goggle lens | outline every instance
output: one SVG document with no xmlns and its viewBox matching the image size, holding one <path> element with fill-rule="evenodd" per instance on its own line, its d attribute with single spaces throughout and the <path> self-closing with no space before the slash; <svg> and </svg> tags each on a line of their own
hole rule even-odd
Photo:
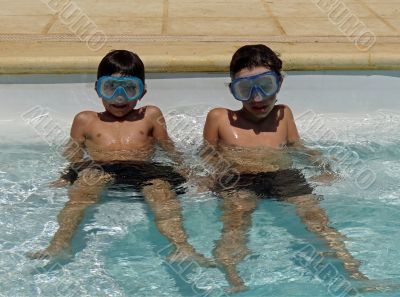
<svg viewBox="0 0 400 297">
<path fill-rule="evenodd" d="M 100 78 L 97 82 L 97 91 L 100 97 L 108 101 L 113 100 L 115 96 L 119 95 L 123 95 L 129 101 L 138 99 L 143 95 L 144 87 L 142 82 L 139 78 L 135 77 L 116 77 L 106 76 Z"/>
<path fill-rule="evenodd" d="M 230 86 L 232 93 L 237 100 L 244 101 L 250 100 L 253 92 L 256 89 L 260 90 L 262 94 L 266 96 L 270 96 L 274 95 L 278 92 L 280 83 L 276 74 L 272 72 L 268 72 L 260 74 L 253 76 L 240 78 L 233 80 Z"/>
</svg>

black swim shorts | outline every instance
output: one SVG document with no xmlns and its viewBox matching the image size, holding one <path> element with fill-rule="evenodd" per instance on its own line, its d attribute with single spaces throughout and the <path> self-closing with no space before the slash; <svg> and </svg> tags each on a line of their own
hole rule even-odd
<svg viewBox="0 0 400 297">
<path fill-rule="evenodd" d="M 96 170 L 102 171 L 112 176 L 113 180 L 112 185 L 120 184 L 133 186 L 134 190 L 141 190 L 145 185 L 149 185 L 151 180 L 158 179 L 168 182 L 176 192 L 181 193 L 183 190 L 182 184 L 186 183 L 186 179 L 180 174 L 176 172 L 172 166 L 164 165 L 160 163 L 143 161 L 120 161 L 116 162 L 107 163 L 97 162 L 88 162 L 76 163 L 72 166 L 69 166 L 62 174 L 62 178 L 71 182 L 72 184 L 78 177 L 81 171 L 92 168 Z"/>
<path fill-rule="evenodd" d="M 248 190 L 254 192 L 261 198 L 273 198 L 282 200 L 291 197 L 312 194 L 313 188 L 309 184 L 300 170 L 296 169 L 287 169 L 274 172 L 248 173 L 233 176 L 229 176 L 230 183 L 225 183 L 217 182 L 213 190 L 216 192 L 238 190 Z"/>
</svg>

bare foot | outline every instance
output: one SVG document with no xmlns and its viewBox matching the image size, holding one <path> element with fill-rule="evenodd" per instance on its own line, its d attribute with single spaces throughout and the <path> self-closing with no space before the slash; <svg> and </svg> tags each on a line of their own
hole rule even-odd
<svg viewBox="0 0 400 297">
<path fill-rule="evenodd" d="M 27 253 L 26 256 L 31 259 L 36 259 L 43 260 L 41 259 L 60 258 L 69 258 L 71 257 L 71 253 L 69 249 L 63 248 L 58 249 L 54 248 L 47 248 L 40 251 L 36 252 Z"/>
<path fill-rule="evenodd" d="M 367 277 L 362 273 L 358 271 L 354 271 L 349 273 L 350 278 L 358 280 L 368 280 L 368 277 Z"/>
<path fill-rule="evenodd" d="M 393 280 L 385 281 L 387 280 L 379 280 L 375 281 L 371 280 L 367 280 L 369 281 L 364 282 L 366 286 L 357 288 L 357 293 L 370 292 L 387 292 L 385 293 L 392 292 L 396 292 L 400 289 L 400 285 L 396 284 L 393 283 Z"/>
<path fill-rule="evenodd" d="M 231 287 L 225 291 L 229 292 L 228 293 L 232 294 L 240 292 L 247 290 L 247 287 L 246 286 L 242 284 L 242 285 L 235 286 Z"/>
<path fill-rule="evenodd" d="M 168 256 L 167 259 L 172 262 L 182 262 L 186 261 L 188 262 L 193 261 L 197 262 L 200 266 L 205 267 L 216 267 L 216 264 L 214 260 L 206 258 L 205 256 L 199 253 L 198 253 L 191 249 L 177 249 Z"/>
</svg>

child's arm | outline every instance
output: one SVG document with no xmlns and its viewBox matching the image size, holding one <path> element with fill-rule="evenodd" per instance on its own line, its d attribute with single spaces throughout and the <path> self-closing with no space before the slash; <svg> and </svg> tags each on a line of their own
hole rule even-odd
<svg viewBox="0 0 400 297">
<path fill-rule="evenodd" d="M 223 112 L 225 112 L 225 110 L 221 108 L 215 108 L 208 113 L 204 127 L 203 133 L 204 141 L 209 145 L 215 145 L 218 143 L 219 137 L 219 119 L 223 116 Z"/>
<path fill-rule="evenodd" d="M 289 145 L 293 145 L 299 142 L 300 141 L 300 137 L 295 122 L 293 114 L 291 110 L 288 106 L 285 105 L 284 108 L 284 115 L 286 119 L 287 125 L 287 144 Z"/>
<path fill-rule="evenodd" d="M 70 137 L 71 137 L 65 146 L 63 156 L 71 163 L 69 168 L 74 167 L 74 164 L 78 163 L 83 162 L 84 152 L 85 132 L 85 128 L 88 123 L 90 116 L 88 112 L 81 112 L 75 116 L 72 125 L 70 133 Z M 71 182 L 66 178 L 70 171 L 69 169 L 67 174 L 63 173 L 60 178 L 54 181 L 49 184 L 54 187 L 62 187 L 67 185 Z"/>
<path fill-rule="evenodd" d="M 317 180 L 331 180 L 336 174 L 332 169 L 328 161 L 323 157 L 322 153 L 316 150 L 306 147 L 302 142 L 299 135 L 292 112 L 288 106 L 285 106 L 284 110 L 287 123 L 287 144 L 297 150 L 303 151 L 307 155 L 309 159 L 312 164 L 318 167 L 323 171 L 322 175 L 315 178 Z"/>
<path fill-rule="evenodd" d="M 223 159 L 220 153 L 217 148 L 218 143 L 219 139 L 219 122 L 226 112 L 226 109 L 220 108 L 215 108 L 210 111 L 207 116 L 203 131 L 203 145 L 200 156 L 207 167 L 210 166 L 212 174 L 208 176 L 201 179 L 202 187 L 210 189 L 214 186 L 216 178 L 214 177 L 220 175 L 221 168 L 220 164 Z"/>
<path fill-rule="evenodd" d="M 161 111 L 158 107 L 152 106 L 147 106 L 147 113 L 151 118 L 153 125 L 152 135 L 154 138 L 161 146 L 176 165 L 177 165 L 176 170 L 186 178 L 190 177 L 189 176 L 189 169 L 184 166 L 184 159 L 183 161 L 182 153 L 177 150 L 172 140 L 169 138 L 164 117 Z"/>
<path fill-rule="evenodd" d="M 284 112 L 285 116 L 287 125 L 287 144 L 293 148 L 305 152 L 312 162 L 313 164 L 318 159 L 322 158 L 322 153 L 318 151 L 305 147 L 300 138 L 291 109 L 287 106 L 284 107 Z"/>
<path fill-rule="evenodd" d="M 221 160 L 221 156 L 218 150 L 217 146 L 220 139 L 219 136 L 219 122 L 226 112 L 226 109 L 220 108 L 215 108 L 208 113 L 204 127 L 203 134 L 203 138 L 204 140 L 203 145 L 202 152 L 204 152 L 201 156 L 204 162 L 214 167 L 217 171 L 219 167 L 218 164 Z"/>
<path fill-rule="evenodd" d="M 70 133 L 70 139 L 65 148 L 64 153 L 64 157 L 72 163 L 82 162 L 84 154 L 85 132 L 85 128 L 90 120 L 90 115 L 86 112 L 82 112 L 77 114 L 74 119 L 72 125 Z"/>
</svg>

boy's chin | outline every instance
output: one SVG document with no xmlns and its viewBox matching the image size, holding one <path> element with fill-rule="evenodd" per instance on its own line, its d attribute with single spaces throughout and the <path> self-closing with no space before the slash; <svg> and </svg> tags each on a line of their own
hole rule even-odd
<svg viewBox="0 0 400 297">
<path fill-rule="evenodd" d="M 254 109 L 250 107 L 249 107 L 247 108 L 246 109 L 247 113 L 251 114 L 252 117 L 260 120 L 265 118 L 270 114 L 271 110 L 269 108 L 265 109 Z"/>
<path fill-rule="evenodd" d="M 111 109 L 107 109 L 107 111 L 115 117 L 120 118 L 121 118 L 129 114 L 133 109 L 129 108 L 128 109 L 118 110 Z"/>
</svg>

